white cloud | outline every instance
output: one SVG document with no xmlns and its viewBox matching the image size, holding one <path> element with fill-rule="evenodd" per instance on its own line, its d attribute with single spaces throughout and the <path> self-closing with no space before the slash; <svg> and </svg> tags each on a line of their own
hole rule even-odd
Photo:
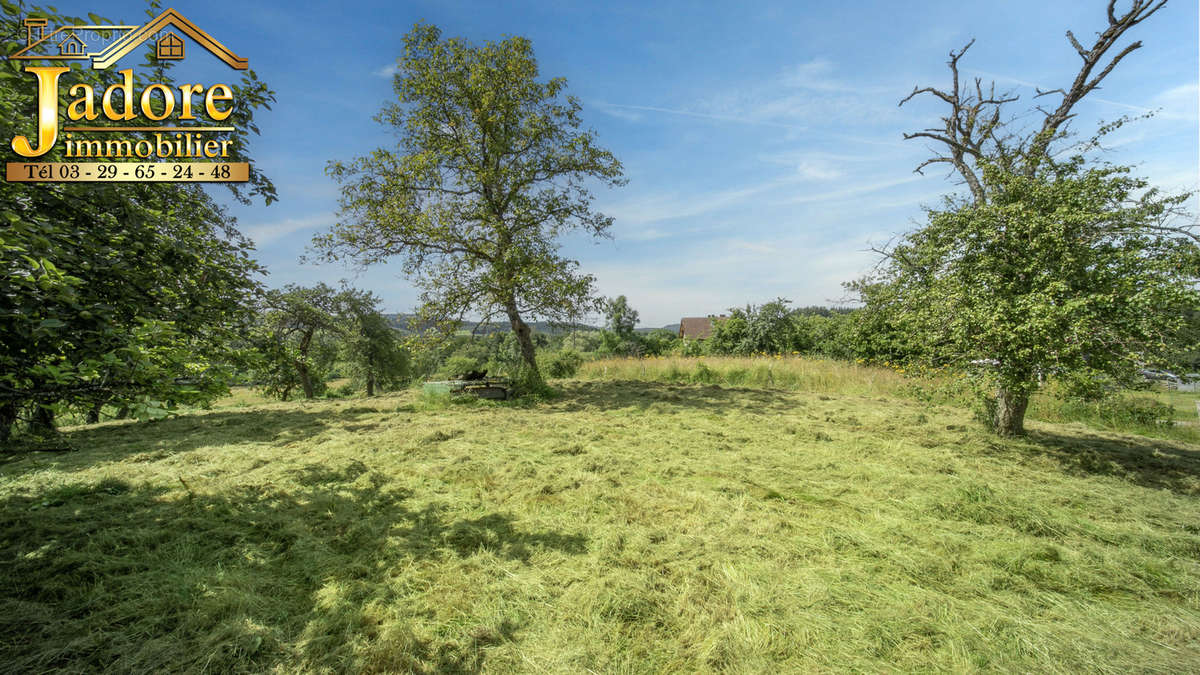
<svg viewBox="0 0 1200 675">
<path fill-rule="evenodd" d="M 1149 105 L 1137 105 L 1091 95 L 1084 98 L 1084 102 L 1098 103 L 1131 111 L 1137 113 L 1146 113 L 1155 112 L 1154 118 L 1172 120 L 1193 120 L 1197 118 L 1198 97 L 1200 97 L 1200 85 L 1193 83 L 1187 83 L 1164 90 L 1152 98 Z M 990 79 L 999 82 L 1006 82 L 1032 89 L 1038 89 L 1044 91 L 1055 88 L 1049 86 L 1001 74 L 972 69 L 963 69 L 964 72 Z M 1054 99 L 1056 106 L 1059 99 Z"/>
<path fill-rule="evenodd" d="M 819 91 L 856 93 L 872 95 L 888 91 L 892 88 L 865 84 L 856 80 L 836 78 L 833 74 L 834 64 L 825 58 L 816 58 L 809 61 L 786 68 L 776 80 L 778 86 Z"/>
<path fill-rule="evenodd" d="M 734 206 L 744 202 L 751 197 L 787 184 L 789 181 L 776 179 L 755 185 L 700 195 L 694 194 L 676 194 L 657 196 L 602 206 L 598 210 L 615 218 L 618 223 L 648 224 L 666 220 L 696 216 Z"/>
<path fill-rule="evenodd" d="M 1157 95 L 1152 101 L 1152 108 L 1163 110 L 1155 116 L 1165 119 L 1196 121 L 1200 114 L 1200 84 L 1193 82 L 1170 88 Z"/>
<path fill-rule="evenodd" d="M 910 175 L 903 178 L 880 181 L 862 183 L 831 192 L 823 191 L 810 192 L 785 199 L 774 203 L 776 205 L 810 203 L 848 199 L 874 192 L 914 182 L 922 179 L 921 175 Z"/>
<path fill-rule="evenodd" d="M 688 110 L 636 105 L 610 103 L 599 101 L 595 104 L 600 107 L 602 112 L 625 119 L 641 119 L 641 116 L 633 117 L 627 111 L 645 111 L 738 123 L 801 130 L 805 128 L 795 125 L 783 124 L 742 116 L 705 113 Z"/>
<path fill-rule="evenodd" d="M 593 101 L 592 103 L 602 112 L 606 114 L 623 120 L 636 122 L 642 120 L 644 116 L 634 107 L 612 104 L 601 101 Z"/>
<path fill-rule="evenodd" d="M 373 73 L 375 76 L 389 79 L 399 72 L 399 66 L 395 63 L 390 65 L 384 66 L 378 69 Z"/>
<path fill-rule="evenodd" d="M 670 250 L 655 264 L 649 265 L 643 260 L 615 261 L 585 264 L 587 271 L 596 275 L 600 292 L 608 295 L 625 294 L 641 316 L 643 326 L 661 326 L 677 322 L 681 316 L 701 316 L 752 303 L 757 304 L 782 296 L 801 306 L 838 304 L 846 297 L 841 284 L 861 276 L 875 264 L 878 255 L 868 250 L 868 240 L 860 235 L 836 241 L 819 243 L 801 234 L 796 237 L 761 239 L 735 238 L 698 242 L 690 247 Z"/>
<path fill-rule="evenodd" d="M 844 172 L 827 162 L 815 158 L 810 160 L 803 160 L 797 163 L 796 167 L 798 175 L 807 180 L 823 181 L 841 178 L 844 174 Z"/>
<path fill-rule="evenodd" d="M 273 222 L 250 225 L 240 228 L 242 232 L 259 246 L 298 232 L 315 230 L 330 226 L 336 222 L 335 216 L 331 213 L 323 213 L 301 218 L 289 218 Z"/>
</svg>

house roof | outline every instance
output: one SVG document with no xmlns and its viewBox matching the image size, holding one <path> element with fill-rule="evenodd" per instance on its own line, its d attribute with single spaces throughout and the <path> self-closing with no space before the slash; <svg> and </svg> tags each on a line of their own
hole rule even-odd
<svg viewBox="0 0 1200 675">
<path fill-rule="evenodd" d="M 708 317 L 685 317 L 680 320 L 680 337 L 687 339 L 704 339 L 710 337 L 712 333 L 712 320 Z"/>
</svg>

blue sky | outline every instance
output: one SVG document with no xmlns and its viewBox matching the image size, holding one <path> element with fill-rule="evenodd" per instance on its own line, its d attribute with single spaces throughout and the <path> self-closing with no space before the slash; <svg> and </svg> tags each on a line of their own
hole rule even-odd
<svg viewBox="0 0 1200 675">
<path fill-rule="evenodd" d="M 383 297 L 386 311 L 411 311 L 417 295 L 394 263 L 360 273 L 336 265 L 302 266 L 298 261 L 312 237 L 336 220 L 338 188 L 323 172 L 328 159 L 349 159 L 395 141 L 372 117 L 392 96 L 390 76 L 405 33 L 419 19 L 476 42 L 518 34 L 531 39 L 544 78 L 563 75 L 582 104 L 585 122 L 624 164 L 628 186 L 598 193 L 595 208 L 615 217 L 614 240 L 565 239 L 563 250 L 596 277 L 602 295 L 625 294 L 647 327 L 783 296 L 799 304 L 830 304 L 843 298 L 841 283 L 863 275 L 876 259 L 867 249 L 913 227 L 923 204 L 935 205 L 943 194 L 960 189 L 942 170 L 912 171 L 930 152 L 924 142 L 902 140 L 902 133 L 933 125 L 943 109 L 932 99 L 896 106 L 915 85 L 948 86 L 947 52 L 977 38 L 961 68 L 1022 96 L 1012 112 L 1029 111 L 1034 87 L 1066 86 L 1080 62 L 1063 33 L 1070 28 L 1086 45 L 1105 24 L 1104 2 L 742 2 L 362 2 L 354 3 L 256 2 L 240 4 L 180 1 L 172 6 L 237 52 L 277 92 L 277 104 L 257 120 L 262 130 L 250 152 L 280 190 L 277 204 L 230 207 L 270 271 L 269 285 L 346 279 Z M 1074 128 L 1085 133 L 1123 114 L 1162 109 L 1155 118 L 1127 127 L 1111 138 L 1108 160 L 1137 165 L 1141 174 L 1167 189 L 1198 189 L 1200 167 L 1197 109 L 1198 3 L 1175 0 L 1124 38 L 1145 42 L 1078 108 Z M 102 3 L 57 2 L 64 14 L 96 13 L 128 23 L 144 22 L 143 3 L 106 0 Z"/>
</svg>

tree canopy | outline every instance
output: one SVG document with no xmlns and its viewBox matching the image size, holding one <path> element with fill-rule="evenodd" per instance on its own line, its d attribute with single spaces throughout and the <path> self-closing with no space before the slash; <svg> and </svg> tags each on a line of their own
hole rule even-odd
<svg viewBox="0 0 1200 675">
<path fill-rule="evenodd" d="M 399 132 L 398 147 L 378 149 L 349 163 L 332 162 L 327 171 L 343 185 L 340 222 L 315 240 L 315 249 L 327 260 L 345 259 L 366 266 L 400 255 L 406 273 L 421 290 L 424 319 L 456 325 L 473 312 L 484 320 L 505 315 L 517 338 L 526 367 L 540 381 L 528 321 L 532 318 L 566 321 L 594 307 L 593 277 L 578 272 L 578 263 L 559 254 L 558 236 L 570 230 L 582 230 L 600 238 L 608 235 L 612 219 L 591 209 L 591 185 L 622 185 L 621 163 L 609 152 L 597 146 L 593 132 L 582 130 L 579 100 L 565 94 L 565 79 L 540 80 L 530 41 L 520 36 L 476 46 L 457 38 L 443 39 L 437 27 L 419 23 L 407 35 L 394 86 L 398 101 L 385 107 L 376 119 Z"/>
<path fill-rule="evenodd" d="M 1070 86 L 1037 94 L 1060 97 L 1058 106 L 1038 107 L 1042 124 L 1023 131 L 1004 109 L 1017 98 L 959 78 L 959 62 L 971 44 L 950 55 L 951 88 L 916 88 L 901 104 L 920 94 L 932 94 L 950 107 L 940 125 L 904 136 L 938 142 L 943 149 L 916 169 L 940 162 L 950 164 L 970 190 L 967 198 L 949 196 L 942 208 L 927 210 L 927 224 L 883 251 L 884 261 L 876 277 L 853 284 L 867 303 L 864 318 L 894 337 L 899 326 L 910 338 L 885 340 L 876 346 L 937 362 L 980 367 L 980 380 L 992 389 L 984 396 L 989 424 L 1001 435 L 1021 434 L 1028 399 L 1042 377 L 1053 375 L 1090 380 L 1127 380 L 1135 369 L 1157 364 L 1178 350 L 1186 320 L 1179 308 L 1200 305 L 1200 236 L 1181 208 L 1188 195 L 1164 196 L 1124 169 L 1086 158 L 1106 134 L 1126 120 L 1104 125 L 1089 142 L 1062 147 L 1075 105 L 1097 87 L 1122 59 L 1142 46 L 1133 41 L 1105 63 L 1106 55 L 1127 31 L 1153 15 L 1166 1 L 1135 0 L 1123 15 L 1109 2 L 1106 27 L 1087 48 L 1068 30 L 1067 38 L 1083 62 Z"/>
</svg>

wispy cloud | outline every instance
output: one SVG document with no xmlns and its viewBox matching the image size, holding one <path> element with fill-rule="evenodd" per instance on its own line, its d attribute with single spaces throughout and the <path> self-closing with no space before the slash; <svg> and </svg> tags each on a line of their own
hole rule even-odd
<svg viewBox="0 0 1200 675">
<path fill-rule="evenodd" d="M 608 114 L 626 119 L 640 119 L 640 117 L 631 117 L 626 111 L 643 111 L 731 122 L 746 124 L 798 130 L 804 130 L 803 126 L 784 124 L 733 115 L 712 114 L 688 110 L 636 105 L 620 104 L 599 101 L 597 104 L 603 112 Z"/>
<path fill-rule="evenodd" d="M 657 265 L 649 266 L 642 261 L 614 261 L 590 264 L 587 269 L 597 276 L 600 292 L 611 295 L 626 294 L 632 299 L 646 326 L 660 326 L 678 321 L 680 317 L 722 312 L 729 308 L 767 301 L 779 296 L 789 298 L 798 305 L 839 303 L 846 295 L 841 283 L 860 277 L 874 265 L 878 256 L 869 250 L 867 238 L 859 236 L 818 243 L 803 235 L 790 238 L 757 239 L 744 237 L 713 240 L 666 252 Z M 797 275 L 798 264 L 804 273 Z"/>
<path fill-rule="evenodd" d="M 395 74 L 399 72 L 399 66 L 395 64 L 385 66 L 381 67 L 372 73 L 376 76 L 383 78 L 392 78 Z"/>
<path fill-rule="evenodd" d="M 242 227 L 242 232 L 259 246 L 302 231 L 311 231 L 330 226 L 336 222 L 336 217 L 331 213 L 323 213 L 301 218 L 289 218 L 272 222 L 256 224 Z"/>
<path fill-rule="evenodd" d="M 637 224 L 647 224 L 681 218 L 693 217 L 743 205 L 750 199 L 779 188 L 798 183 L 798 177 L 787 177 L 715 192 L 704 192 L 698 189 L 695 193 L 679 194 L 666 194 L 603 206 L 601 211 L 615 217 L 618 222 Z"/>
<path fill-rule="evenodd" d="M 900 115 L 889 94 L 898 94 L 895 86 L 873 83 L 856 76 L 850 77 L 839 74 L 837 64 L 825 58 L 816 58 L 789 66 L 769 76 L 739 84 L 724 91 L 716 92 L 695 106 L 703 112 L 789 126 L 803 126 L 809 128 L 824 128 L 846 122 L 853 122 L 865 125 L 880 125 Z"/>
<path fill-rule="evenodd" d="M 796 165 L 796 170 L 798 175 L 806 180 L 823 181 L 838 179 L 844 176 L 844 172 L 827 162 L 819 159 L 806 159 L 799 161 Z"/>
<path fill-rule="evenodd" d="M 815 191 L 802 194 L 772 203 L 774 205 L 790 205 L 819 202 L 844 200 L 854 198 L 921 180 L 921 175 L 910 175 L 903 178 L 879 181 L 867 182 L 833 191 Z"/>
<path fill-rule="evenodd" d="M 1198 88 L 1197 83 L 1187 83 L 1166 90 L 1153 97 L 1150 106 L 1137 105 L 1095 96 L 1088 96 L 1082 100 L 1120 108 L 1144 114 L 1154 112 L 1156 117 L 1162 119 L 1181 120 L 1196 119 Z M 1005 82 L 1032 89 L 1046 91 L 1054 88 L 1047 85 L 1037 83 L 1002 74 L 973 69 L 963 69 L 964 72 L 999 82 Z"/>
<path fill-rule="evenodd" d="M 836 64 L 824 58 L 816 58 L 785 68 L 777 80 L 777 84 L 786 87 L 829 92 L 841 92 L 874 95 L 890 91 L 892 87 L 866 84 L 860 81 L 837 77 L 834 72 Z"/>
</svg>

